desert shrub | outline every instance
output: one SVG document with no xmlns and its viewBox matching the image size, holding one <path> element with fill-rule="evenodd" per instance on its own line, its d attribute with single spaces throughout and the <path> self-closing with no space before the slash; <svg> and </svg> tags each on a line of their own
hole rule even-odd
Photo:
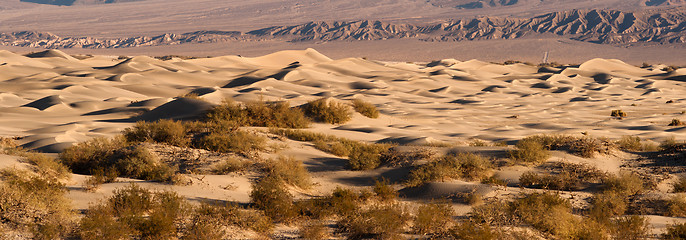
<svg viewBox="0 0 686 240">
<path fill-rule="evenodd" d="M 264 150 L 266 147 L 266 138 L 241 130 L 234 130 L 236 131 L 224 132 L 212 132 L 208 135 L 201 138 L 196 145 L 200 148 L 212 151 L 228 153 L 232 153 L 249 154 Z"/>
<path fill-rule="evenodd" d="M 378 118 L 379 114 L 379 112 L 376 107 L 372 104 L 359 99 L 356 99 L 352 101 L 353 107 L 355 111 L 369 118 Z"/>
<path fill-rule="evenodd" d="M 670 198 L 666 201 L 667 213 L 669 216 L 680 217 L 686 217 L 686 198 L 684 195 L 680 194 Z"/>
<path fill-rule="evenodd" d="M 682 120 L 677 119 L 673 119 L 668 126 L 681 126 L 686 125 L 686 124 L 681 121 Z"/>
<path fill-rule="evenodd" d="M 70 201 L 65 195 L 67 191 L 64 184 L 60 183 L 59 180 L 50 176 L 45 176 L 24 170 L 1 170 L 0 175 L 0 217 L 2 225 L 3 225 L 20 232 L 28 232 L 32 233 L 34 239 L 58 239 L 67 236 L 73 227 L 73 215 L 71 211 Z"/>
<path fill-rule="evenodd" d="M 291 108 L 287 102 L 273 102 L 257 101 L 244 103 L 242 105 L 226 99 L 222 104 L 212 109 L 206 114 L 206 118 L 211 121 L 217 122 L 224 121 L 234 122 L 241 126 L 279 127 L 280 128 L 306 128 L 310 123 L 301 110 L 297 108 Z"/>
<path fill-rule="evenodd" d="M 591 183 L 597 183 L 606 177 L 606 174 L 597 169 L 597 168 L 582 164 L 562 163 L 558 163 L 553 166 L 552 174 L 537 174 L 533 172 L 527 172 L 520 176 L 520 185 L 524 187 L 531 187 L 554 190 L 580 190 L 586 187 Z"/>
<path fill-rule="evenodd" d="M 252 189 L 250 193 L 251 203 L 257 209 L 263 210 L 265 214 L 274 220 L 280 222 L 290 222 L 296 218 L 299 214 L 298 210 L 293 202 L 293 197 L 286 188 L 283 181 L 277 177 L 269 175 L 260 179 L 257 183 L 253 184 Z"/>
<path fill-rule="evenodd" d="M 478 139 L 473 139 L 469 142 L 469 146 L 476 147 L 485 147 L 490 145 L 486 142 L 482 140 Z"/>
<path fill-rule="evenodd" d="M 432 148 L 420 147 L 415 147 L 407 151 L 400 150 L 396 147 L 393 147 L 382 153 L 380 157 L 382 162 L 389 165 L 394 166 L 402 166 L 411 165 L 418 160 L 432 160 L 436 156 L 436 152 Z"/>
<path fill-rule="evenodd" d="M 157 181 L 170 181 L 175 173 L 174 169 L 158 160 L 149 150 L 142 146 L 129 146 L 120 138 L 107 139 L 103 138 L 95 138 L 95 139 L 75 145 L 67 149 L 60 154 L 60 160 L 76 173 L 83 174 L 95 174 L 99 171 L 106 170 L 105 175 L 113 177 L 115 169 L 118 176 Z"/>
<path fill-rule="evenodd" d="M 381 159 L 381 154 L 387 151 L 390 147 L 390 145 L 384 144 L 374 144 L 358 143 L 352 146 L 352 150 L 348 157 L 348 166 L 353 170 L 369 170 L 374 169 L 378 167 L 382 164 Z"/>
<path fill-rule="evenodd" d="M 429 163 L 420 166 L 410 171 L 409 177 L 405 184 L 411 187 L 419 186 L 425 183 L 438 180 L 442 181 L 450 178 L 470 180 L 485 178 L 492 167 L 491 162 L 481 156 L 471 153 L 459 153 L 455 155 L 449 155 Z"/>
<path fill-rule="evenodd" d="M 483 178 L 481 181 L 482 184 L 487 184 L 497 186 L 506 186 L 508 185 L 508 181 L 501 179 L 494 175 L 486 178 Z"/>
<path fill-rule="evenodd" d="M 54 158 L 41 153 L 34 152 L 21 149 L 20 151 L 15 154 L 16 155 L 24 158 L 22 159 L 27 162 L 33 166 L 32 170 L 42 176 L 50 178 L 65 179 L 70 178 L 70 172 L 67 166 L 63 164 L 58 160 Z"/>
<path fill-rule="evenodd" d="M 640 137 L 636 136 L 624 136 L 619 140 L 617 142 L 617 146 L 618 144 L 619 148 L 625 151 L 635 151 L 635 152 L 644 150 L 643 149 L 643 145 L 642 145 Z"/>
<path fill-rule="evenodd" d="M 597 221 L 605 222 L 610 220 L 609 217 L 619 216 L 624 214 L 628 208 L 628 197 L 617 192 L 610 191 L 608 192 L 604 192 L 598 193 L 594 195 L 591 201 L 592 204 L 588 214 L 591 217 Z"/>
<path fill-rule="evenodd" d="M 82 219 L 79 235 L 85 239 L 118 239 L 123 236 L 144 239 L 166 239 L 175 236 L 179 230 L 177 226 L 188 211 L 188 207 L 184 200 L 174 192 L 167 191 L 155 192 L 142 188 L 132 183 L 127 188 L 116 189 L 111 197 L 97 205 L 91 206 Z"/>
<path fill-rule="evenodd" d="M 616 117 L 620 118 L 627 117 L 627 115 L 624 111 L 620 110 L 612 110 L 611 115 L 612 117 Z"/>
<path fill-rule="evenodd" d="M 223 175 L 235 172 L 243 171 L 251 165 L 247 162 L 239 158 L 235 157 L 228 157 L 212 167 L 212 171 L 214 174 L 218 174 Z"/>
<path fill-rule="evenodd" d="M 476 240 L 493 240 L 501 238 L 488 224 L 471 221 L 467 220 L 458 224 L 450 230 L 450 236 L 455 239 Z"/>
<path fill-rule="evenodd" d="M 306 170 L 301 161 L 297 161 L 292 157 L 288 157 L 280 156 L 276 159 L 271 161 L 266 164 L 265 169 L 267 175 L 278 179 L 290 185 L 299 187 L 303 189 L 308 189 L 312 185 L 309 172 Z"/>
<path fill-rule="evenodd" d="M 576 228 L 580 223 L 578 219 L 571 213 L 571 205 L 567 200 L 562 198 L 555 194 L 547 193 L 531 193 L 510 203 L 509 208 L 509 213 L 514 215 L 522 221 L 541 231 L 563 238 L 574 235 Z"/>
<path fill-rule="evenodd" d="M 147 122 L 141 121 L 136 123 L 134 127 L 125 129 L 122 133 L 125 139 L 130 142 L 148 142 L 165 143 L 171 145 L 183 147 L 188 145 L 190 139 L 187 135 L 187 130 L 183 123 L 178 121 L 162 119 L 155 122 Z"/>
<path fill-rule="evenodd" d="M 395 200 L 398 196 L 398 191 L 393 188 L 389 183 L 390 182 L 386 179 L 381 179 L 380 181 L 378 180 L 375 181 L 375 186 L 373 187 L 373 191 L 376 195 L 381 201 L 390 201 Z"/>
<path fill-rule="evenodd" d="M 682 223 L 680 224 L 676 224 L 668 225 L 665 233 L 662 234 L 661 238 L 664 239 L 674 240 L 681 239 L 686 239 L 686 223 Z"/>
<path fill-rule="evenodd" d="M 269 233 L 274 226 L 273 221 L 269 217 L 264 215 L 262 211 L 250 209 L 244 209 L 233 203 L 224 203 L 226 204 L 208 202 L 204 202 L 199 206 L 195 208 L 191 218 L 193 226 L 196 219 L 207 222 L 205 223 L 201 223 L 202 225 L 209 224 L 215 226 L 208 229 L 216 233 L 221 232 L 217 227 L 233 225 L 242 228 L 249 229 L 261 234 Z M 198 230 L 202 230 L 206 226 L 198 226 Z M 186 236 L 192 235 L 192 232 L 186 232 Z M 194 227 L 191 225 L 189 231 Z"/>
<path fill-rule="evenodd" d="M 664 153 L 671 153 L 669 154 L 682 152 L 686 150 L 686 143 L 677 141 L 674 136 L 671 137 L 663 141 L 659 146 L 660 151 Z"/>
<path fill-rule="evenodd" d="M 453 220 L 454 211 L 450 205 L 446 203 L 437 202 L 435 203 L 423 204 L 418 208 L 413 220 L 413 228 L 414 232 L 423 235 L 430 235 L 438 238 L 447 235 L 455 223 Z"/>
<path fill-rule="evenodd" d="M 576 155 L 587 158 L 592 157 L 596 153 L 601 153 L 605 154 L 609 152 L 610 149 L 614 144 L 606 139 L 602 139 L 585 136 L 583 137 L 576 137 L 568 135 L 536 135 L 524 138 L 519 142 L 526 142 L 530 141 L 537 142 L 542 145 L 545 150 L 563 150 Z"/>
<path fill-rule="evenodd" d="M 93 170 L 91 176 L 87 178 L 86 183 L 85 181 L 86 188 L 92 190 L 97 188 L 101 185 L 105 183 L 108 183 L 115 182 L 119 174 L 115 167 L 109 167 L 106 171 L 101 168 Z"/>
<path fill-rule="evenodd" d="M 642 179 L 638 174 L 631 172 L 627 172 L 623 171 L 615 175 L 611 175 L 603 179 L 602 182 L 601 189 L 605 192 L 615 192 L 621 195 L 626 196 L 630 196 L 638 194 L 645 191 L 644 181 Z"/>
<path fill-rule="evenodd" d="M 304 105 L 303 108 L 306 115 L 310 117 L 316 121 L 333 124 L 341 124 L 346 122 L 350 120 L 352 116 L 349 106 L 331 99 L 322 98 L 317 100 L 311 101 Z"/>
<path fill-rule="evenodd" d="M 360 202 L 364 199 L 360 195 L 352 190 L 338 187 L 329 195 L 322 197 L 314 198 L 298 202 L 300 210 L 302 211 L 303 215 L 310 216 L 317 219 L 320 219 L 331 216 L 343 216 L 355 212 L 361 206 Z"/>
<path fill-rule="evenodd" d="M 550 157 L 550 153 L 544 147 L 540 142 L 536 141 L 529 140 L 525 138 L 516 144 L 516 149 L 509 152 L 511 158 L 517 161 L 528 163 L 540 163 L 546 161 Z"/>
<path fill-rule="evenodd" d="M 632 215 L 630 216 L 623 216 L 612 220 L 612 224 L 610 230 L 611 234 L 614 239 L 622 239 L 633 240 L 646 239 L 650 231 L 650 226 L 646 218 L 641 216 Z"/>
<path fill-rule="evenodd" d="M 316 221 L 314 222 L 310 222 L 306 224 L 301 225 L 299 229 L 300 235 L 301 235 L 303 239 L 310 240 L 320 240 L 327 239 L 331 236 L 330 235 L 326 226 L 320 221 Z"/>
<path fill-rule="evenodd" d="M 368 170 L 378 168 L 383 162 L 382 155 L 386 153 L 392 146 L 387 144 L 366 143 L 328 135 L 298 130 L 276 129 L 271 129 L 272 133 L 283 136 L 293 140 L 315 142 L 314 146 L 319 150 L 343 157 L 348 156 L 348 167 L 354 170 Z"/>
<path fill-rule="evenodd" d="M 367 209 L 358 209 L 356 212 L 346 215 L 339 220 L 338 224 L 342 232 L 347 234 L 350 239 L 373 238 L 392 239 L 397 238 L 399 234 L 403 232 L 409 221 L 410 217 L 405 208 L 398 204 L 388 204 L 386 205 L 373 205 Z"/>
<path fill-rule="evenodd" d="M 678 193 L 686 192 L 686 178 L 682 177 L 678 177 L 678 180 L 672 184 L 673 188 L 673 192 Z"/>
</svg>

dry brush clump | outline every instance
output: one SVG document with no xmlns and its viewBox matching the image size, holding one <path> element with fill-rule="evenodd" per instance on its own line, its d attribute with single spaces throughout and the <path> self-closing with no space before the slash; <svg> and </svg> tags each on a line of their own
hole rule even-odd
<svg viewBox="0 0 686 240">
<path fill-rule="evenodd" d="M 65 195 L 67 190 L 59 178 L 26 170 L 5 170 L 0 171 L 0 229 L 12 230 L 23 233 L 28 233 L 35 239 L 59 239 L 69 236 L 75 224 L 70 201 Z M 0 238 L 10 238 L 10 235 L 5 235 L 4 231 L 0 233 Z"/>
<path fill-rule="evenodd" d="M 568 135 L 534 135 L 522 139 L 517 145 L 517 150 L 511 151 L 511 157 L 516 160 L 520 160 L 526 162 L 541 162 L 549 157 L 545 150 L 563 150 L 585 158 L 593 157 L 595 153 L 608 154 L 614 145 L 613 143 L 606 139 L 596 138 L 587 136 L 579 137 Z"/>
<path fill-rule="evenodd" d="M 332 99 L 322 98 L 323 99 L 314 100 L 309 102 L 302 106 L 306 115 L 315 120 L 315 121 L 333 124 L 341 124 L 346 122 L 350 120 L 352 116 L 352 113 L 349 106 L 345 104 L 336 101 Z"/>
<path fill-rule="evenodd" d="M 232 122 L 240 126 L 278 127 L 279 128 L 307 128 L 311 123 L 299 108 L 293 108 L 289 106 L 288 102 L 279 101 L 275 102 L 257 101 L 240 104 L 230 100 L 225 100 L 222 104 L 209 111 L 206 115 L 206 119 L 213 122 L 220 122 L 225 121 Z"/>
<path fill-rule="evenodd" d="M 405 184 L 410 187 L 414 187 L 422 185 L 428 182 L 437 181 L 443 181 L 449 179 L 480 180 L 487 177 L 493 167 L 491 162 L 482 156 L 471 153 L 458 153 L 449 155 L 443 157 L 423 165 L 417 167 L 411 171 Z"/>
<path fill-rule="evenodd" d="M 271 133 L 283 136 L 292 140 L 313 142 L 315 148 L 335 155 L 348 158 L 348 167 L 354 170 L 369 170 L 377 168 L 384 163 L 383 155 L 388 152 L 392 145 L 387 144 L 366 143 L 328 135 L 299 130 L 281 129 L 270 129 Z"/>
<path fill-rule="evenodd" d="M 184 123 L 177 121 L 164 119 L 154 122 L 146 122 L 144 121 L 138 122 L 133 127 L 125 129 L 122 133 L 125 139 L 130 142 L 152 142 L 163 143 L 175 146 L 183 147 L 187 146 L 190 141 L 188 134 L 188 131 Z"/>
<path fill-rule="evenodd" d="M 387 239 L 397 239 L 400 234 L 404 233 L 406 228 L 409 224 L 411 217 L 409 213 L 409 209 L 397 203 L 391 204 L 374 204 L 365 208 L 359 208 L 354 212 L 344 215 L 338 222 L 339 228 L 351 239 L 366 239 L 370 238 Z"/>
<path fill-rule="evenodd" d="M 60 155 L 59 159 L 75 173 L 92 175 L 96 175 L 104 171 L 103 175 L 107 176 L 111 180 L 114 175 L 121 177 L 128 177 L 140 179 L 167 182 L 172 180 L 176 171 L 170 166 L 162 162 L 143 146 L 139 145 L 131 145 L 121 138 L 96 138 L 86 142 L 83 142 L 66 149 Z"/>
<path fill-rule="evenodd" d="M 372 104 L 359 99 L 356 99 L 352 101 L 353 107 L 355 111 L 369 118 L 378 118 L 379 116 L 379 112 L 376 107 Z"/>
<path fill-rule="evenodd" d="M 556 163 L 551 166 L 551 173 L 543 174 L 538 174 L 530 171 L 525 173 L 520 176 L 520 186 L 525 187 L 546 189 L 553 190 L 580 190 L 589 187 L 590 185 L 600 183 L 600 181 L 606 177 L 606 174 L 594 167 L 584 164 L 562 163 Z"/>
</svg>

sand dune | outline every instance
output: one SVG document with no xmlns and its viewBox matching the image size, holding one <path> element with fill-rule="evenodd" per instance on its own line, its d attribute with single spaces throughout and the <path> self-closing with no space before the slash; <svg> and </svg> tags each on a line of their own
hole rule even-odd
<svg viewBox="0 0 686 240">
<path fill-rule="evenodd" d="M 385 116 L 385 120 L 372 125 L 366 122 L 334 127 L 341 131 L 374 133 L 373 141 L 394 138 L 412 142 L 431 140 L 453 142 L 477 138 L 496 141 L 507 141 L 538 133 L 572 133 L 587 132 L 592 135 L 618 138 L 624 135 L 634 135 L 658 141 L 671 136 L 681 138 L 680 129 L 666 126 L 674 118 L 680 118 L 684 107 L 684 81 L 674 80 L 685 77 L 683 70 L 668 73 L 656 68 L 638 68 L 618 60 L 592 59 L 578 66 L 543 68 L 521 64 L 501 65 L 473 60 L 467 61 L 445 60 L 427 65 L 407 63 L 383 62 L 353 58 L 333 60 L 311 49 L 301 51 L 286 51 L 255 58 L 231 56 L 187 60 L 175 59 L 164 61 L 142 56 L 125 59 L 109 58 L 101 56 L 79 60 L 56 50 L 39 53 L 26 57 L 5 51 L 0 53 L 1 66 L 2 118 L 5 136 L 29 136 L 20 142 L 28 147 L 58 151 L 72 143 L 97 136 L 112 134 L 138 120 L 154 120 L 162 118 L 180 119 L 194 116 L 227 97 L 242 101 L 264 98 L 270 100 L 287 99 L 293 106 L 324 96 L 342 99 L 362 98 L 377 105 Z M 610 111 L 619 108 L 629 114 L 623 119 L 610 118 Z M 191 99 L 174 99 L 190 92 L 210 103 Z M 399 127 L 410 124 L 422 125 L 419 129 Z"/>
</svg>

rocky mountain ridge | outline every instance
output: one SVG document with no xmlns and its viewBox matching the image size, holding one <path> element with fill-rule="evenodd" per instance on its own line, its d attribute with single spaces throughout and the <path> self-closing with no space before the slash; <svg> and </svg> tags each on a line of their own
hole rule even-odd
<svg viewBox="0 0 686 240">
<path fill-rule="evenodd" d="M 100 39 L 89 37 L 62 37 L 49 33 L 28 31 L 8 33 L 0 33 L 0 44 L 11 46 L 53 48 L 115 48 L 217 42 L 276 40 L 295 42 L 310 41 L 322 42 L 337 41 L 356 41 L 410 38 L 426 41 L 453 41 L 499 39 L 510 39 L 547 34 L 552 34 L 576 40 L 604 44 L 625 45 L 635 43 L 686 43 L 686 8 L 681 7 L 669 10 L 655 11 L 627 12 L 612 10 L 576 10 L 544 14 L 532 18 L 480 17 L 440 21 L 428 24 L 412 24 L 364 20 L 354 21 L 311 22 L 298 25 L 270 27 L 247 32 L 229 31 L 201 31 L 178 34 L 169 33 L 151 37 L 147 36 L 107 39 Z"/>
</svg>

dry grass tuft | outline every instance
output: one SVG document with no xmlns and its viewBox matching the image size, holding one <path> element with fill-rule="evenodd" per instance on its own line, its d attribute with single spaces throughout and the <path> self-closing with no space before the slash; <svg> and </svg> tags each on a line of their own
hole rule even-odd
<svg viewBox="0 0 686 240">
<path fill-rule="evenodd" d="M 293 157 L 289 157 L 279 156 L 277 159 L 267 162 L 264 169 L 268 176 L 276 178 L 284 183 L 304 189 L 310 188 L 312 184 L 310 175 L 303 165 L 303 163 L 294 159 Z"/>
<path fill-rule="evenodd" d="M 492 167 L 492 163 L 488 160 L 478 155 L 471 153 L 459 153 L 455 155 L 449 155 L 418 167 L 410 171 L 409 177 L 405 184 L 410 187 L 415 187 L 433 181 L 442 181 L 453 178 L 456 179 L 475 180 L 482 179 L 487 177 Z"/>
<path fill-rule="evenodd" d="M 196 146 L 200 148 L 212 151 L 228 153 L 237 153 L 245 155 L 253 154 L 259 151 L 262 151 L 266 149 L 266 138 L 243 130 L 233 130 L 235 131 L 223 132 L 212 132 L 198 140 Z"/>
<path fill-rule="evenodd" d="M 369 238 L 392 239 L 398 238 L 400 234 L 404 232 L 406 227 L 409 223 L 410 217 L 406 208 L 398 204 L 389 204 L 385 205 L 373 205 L 366 209 L 360 209 L 343 217 L 338 223 L 343 233 L 347 234 L 350 239 L 364 239 Z"/>
<path fill-rule="evenodd" d="M 437 203 L 422 204 L 417 210 L 413 220 L 413 229 L 415 233 L 423 235 L 428 235 L 434 238 L 438 238 L 445 237 L 449 232 L 452 227 L 456 224 L 453 219 L 454 211 L 449 204 L 439 202 Z"/>
<path fill-rule="evenodd" d="M 160 120 L 155 122 L 137 122 L 135 126 L 131 128 L 128 128 L 123 131 L 123 135 L 126 140 L 130 142 L 150 142 L 165 143 L 171 145 L 182 147 L 187 146 L 191 139 L 187 135 L 187 130 L 182 122 L 171 120 Z"/>
<path fill-rule="evenodd" d="M 263 211 L 269 217 L 278 222 L 291 222 L 299 216 L 299 212 L 296 206 L 293 202 L 294 201 L 293 196 L 287 189 L 283 180 L 275 176 L 267 175 L 253 184 L 252 189 L 250 193 L 251 203 L 254 207 Z"/>
</svg>

